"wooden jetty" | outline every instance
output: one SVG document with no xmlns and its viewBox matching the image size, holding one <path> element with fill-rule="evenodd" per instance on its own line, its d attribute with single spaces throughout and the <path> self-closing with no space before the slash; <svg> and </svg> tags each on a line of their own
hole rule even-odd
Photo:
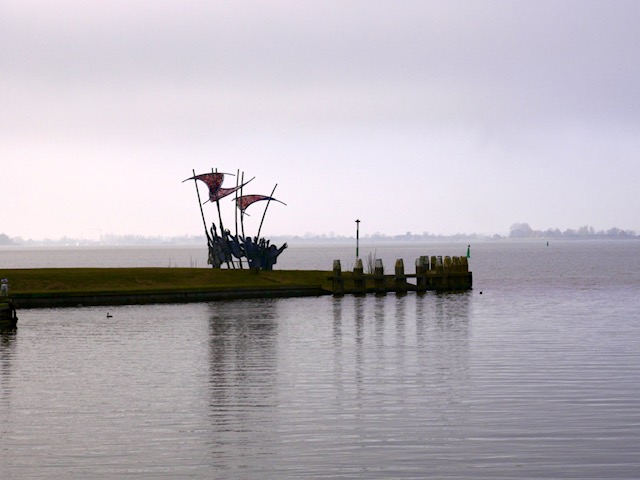
<svg viewBox="0 0 640 480">
<path fill-rule="evenodd" d="M 334 260 L 331 279 L 333 295 L 377 293 L 375 294 L 384 294 L 388 292 L 403 293 L 410 291 L 422 292 L 431 291 L 464 291 L 472 288 L 472 275 L 468 267 L 468 261 L 466 257 L 447 256 L 422 256 L 415 260 L 415 273 L 406 273 L 403 259 L 396 260 L 393 274 L 385 274 L 382 259 L 376 259 L 372 273 L 364 274 L 362 260 L 358 258 L 355 263 L 353 272 L 342 272 L 340 260 Z"/>
<path fill-rule="evenodd" d="M 16 328 L 18 319 L 16 312 L 13 302 L 9 301 L 0 301 L 0 328 Z"/>
</svg>

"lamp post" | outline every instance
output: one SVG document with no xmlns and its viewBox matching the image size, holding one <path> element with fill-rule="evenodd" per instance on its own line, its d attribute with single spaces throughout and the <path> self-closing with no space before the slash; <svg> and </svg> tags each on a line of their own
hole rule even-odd
<svg viewBox="0 0 640 480">
<path fill-rule="evenodd" d="M 360 220 L 358 219 L 354 222 L 356 222 L 356 258 L 359 258 L 359 226 Z"/>
</svg>

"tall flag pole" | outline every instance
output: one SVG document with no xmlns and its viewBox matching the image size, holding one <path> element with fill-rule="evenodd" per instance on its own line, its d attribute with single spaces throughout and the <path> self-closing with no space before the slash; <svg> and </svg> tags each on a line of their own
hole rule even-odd
<svg viewBox="0 0 640 480">
<path fill-rule="evenodd" d="M 216 198 L 216 204 L 219 217 L 220 232 L 221 236 L 224 234 L 224 229 L 222 220 L 221 211 L 219 203 L 219 198 Z M 217 173 L 217 169 L 216 167 L 215 172 L 212 168 L 212 173 L 216 173 Z"/>
<path fill-rule="evenodd" d="M 236 189 L 234 193 L 235 193 L 235 200 L 237 203 L 238 199 L 238 190 L 240 187 L 239 183 L 241 179 L 240 178 L 240 173 L 239 169 L 237 169 L 236 180 Z M 235 233 L 237 237 L 238 231 L 238 213 L 237 209 L 233 209 L 235 210 Z"/>
<path fill-rule="evenodd" d="M 200 208 L 202 218 L 205 232 L 206 235 L 208 240 L 210 239 L 204 214 L 197 184 L 195 170 L 193 169 L 194 184 L 196 189 L 198 201 Z"/>
<path fill-rule="evenodd" d="M 277 187 L 277 183 L 273 189 L 265 207 L 258 231 L 256 237 L 256 241 L 258 241 L 260 237 L 260 233 L 266 214 L 269 204 L 271 200 Z"/>
<path fill-rule="evenodd" d="M 219 217 L 220 233 L 220 238 L 223 239 L 225 238 L 224 228 L 222 219 L 220 206 L 219 202 L 219 198 L 216 198 L 216 204 L 218 212 Z M 232 268 L 227 260 L 226 265 L 227 263 L 227 268 Z M 217 174 L 217 168 L 216 168 L 214 173 L 214 169 L 212 169 L 212 173 Z"/>
<path fill-rule="evenodd" d="M 245 237 L 244 220 L 244 213 L 242 213 L 240 217 L 243 242 L 247 238 Z M 242 172 L 242 178 L 241 185 L 245 184 L 244 183 L 244 172 Z M 242 197 L 242 192 L 243 188 L 241 186 L 240 191 Z"/>
<path fill-rule="evenodd" d="M 237 169 L 236 178 L 236 183 L 235 200 L 237 204 L 238 198 L 238 189 L 242 189 L 239 183 L 241 180 L 240 175 L 240 171 L 241 170 Z M 235 211 L 235 230 L 236 240 L 235 240 L 237 243 L 238 233 L 238 209 L 234 209 Z M 243 267 L 242 256 L 238 259 L 239 263 L 241 270 Z"/>
</svg>

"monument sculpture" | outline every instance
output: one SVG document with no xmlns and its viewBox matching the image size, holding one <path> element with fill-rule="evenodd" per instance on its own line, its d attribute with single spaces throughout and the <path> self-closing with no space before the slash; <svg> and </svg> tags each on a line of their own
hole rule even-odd
<svg viewBox="0 0 640 480">
<path fill-rule="evenodd" d="M 278 256 L 288 247 L 286 243 L 278 247 L 260 235 L 268 207 L 272 201 L 287 205 L 273 197 L 278 184 L 274 186 L 270 195 L 252 194 L 243 194 L 244 187 L 251 182 L 253 178 L 244 183 L 244 173 L 235 175 L 237 180 L 235 187 L 227 188 L 222 187 L 225 175 L 235 176 L 233 174 L 223 173 L 212 169 L 211 173 L 196 174 L 193 169 L 193 176 L 186 179 L 182 183 L 193 179 L 196 189 L 198 202 L 203 222 L 208 245 L 208 262 L 214 268 L 244 268 L 245 262 L 250 269 L 259 270 L 272 270 L 277 261 Z M 251 237 L 245 234 L 244 219 L 248 207 L 261 201 L 266 201 L 261 221 L 255 236 Z M 233 194 L 235 195 L 235 233 L 224 227 L 220 200 Z M 218 214 L 218 226 L 213 221 L 210 228 L 207 225 L 202 205 L 207 203 L 215 203 Z M 198 180 L 208 187 L 208 200 L 202 202 L 198 185 Z"/>
</svg>

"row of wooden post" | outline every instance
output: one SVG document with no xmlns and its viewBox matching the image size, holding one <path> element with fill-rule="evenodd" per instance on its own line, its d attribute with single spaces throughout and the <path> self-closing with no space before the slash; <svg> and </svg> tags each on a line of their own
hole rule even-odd
<svg viewBox="0 0 640 480">
<path fill-rule="evenodd" d="M 417 291 L 438 290 L 461 290 L 470 289 L 472 285 L 472 276 L 468 268 L 468 261 L 466 257 L 436 256 L 422 256 L 415 260 L 415 274 L 406 274 L 403 259 L 397 259 L 395 263 L 394 274 L 385 276 L 383 263 L 381 259 L 376 259 L 371 277 L 373 278 L 373 292 L 378 293 L 385 293 L 389 291 L 404 292 L 411 290 Z M 348 293 L 362 294 L 367 292 L 367 286 L 363 266 L 362 259 L 357 258 L 353 271 L 353 290 Z M 332 285 L 334 295 L 341 295 L 345 293 L 345 280 L 342 273 L 340 260 L 334 260 L 333 265 Z M 407 278 L 416 278 L 416 285 L 409 284 Z"/>
</svg>

